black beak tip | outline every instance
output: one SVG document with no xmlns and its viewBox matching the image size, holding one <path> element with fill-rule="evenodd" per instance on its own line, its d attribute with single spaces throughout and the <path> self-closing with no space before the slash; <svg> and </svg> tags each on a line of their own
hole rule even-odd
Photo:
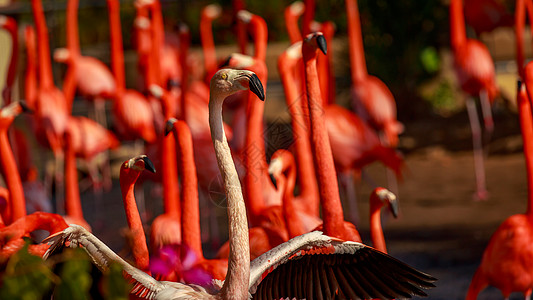
<svg viewBox="0 0 533 300">
<path fill-rule="evenodd" d="M 327 43 L 325 37 L 323 35 L 319 35 L 318 37 L 317 35 L 317 43 L 318 47 L 325 56 L 327 53 Z"/>
<path fill-rule="evenodd" d="M 271 180 L 275 188 L 277 189 L 277 182 L 273 174 L 269 174 Z"/>
<path fill-rule="evenodd" d="M 398 218 L 399 210 L 399 206 L 397 201 L 394 201 L 390 203 L 390 209 L 392 214 L 394 218 Z"/>
<path fill-rule="evenodd" d="M 21 107 L 23 112 L 28 113 L 33 113 L 33 110 L 29 108 L 25 102 L 24 101 L 20 101 L 19 104 Z"/>
<path fill-rule="evenodd" d="M 265 96 L 263 86 L 260 80 L 255 73 L 250 77 L 250 84 L 249 82 L 250 89 L 253 93 L 257 95 L 259 99 L 263 101 L 265 100 Z"/>
<path fill-rule="evenodd" d="M 519 79 L 517 81 L 517 90 L 520 91 L 522 85 L 522 81 L 523 80 Z"/>
<path fill-rule="evenodd" d="M 218 67 L 219 69 L 229 66 L 231 58 L 233 57 L 229 56 L 227 59 L 220 63 Z"/>
<path fill-rule="evenodd" d="M 166 136 L 172 131 L 174 127 L 174 123 L 176 123 L 172 120 L 168 120 L 166 123 L 165 128 L 165 136 Z"/>
<path fill-rule="evenodd" d="M 151 160 L 147 157 L 143 157 L 143 160 L 145 164 L 145 169 L 153 173 L 156 173 L 156 170 Z"/>
</svg>

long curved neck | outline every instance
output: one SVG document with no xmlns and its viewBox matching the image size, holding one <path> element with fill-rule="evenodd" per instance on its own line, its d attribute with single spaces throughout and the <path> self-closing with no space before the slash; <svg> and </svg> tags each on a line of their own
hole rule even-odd
<svg viewBox="0 0 533 300">
<path fill-rule="evenodd" d="M 26 56 L 27 58 L 25 75 L 24 90 L 26 101 L 26 103 L 30 108 L 34 109 L 35 105 L 37 90 L 37 72 L 36 59 L 37 61 L 36 52 L 36 47 L 35 32 L 32 26 L 27 26 L 25 29 L 25 34 Z"/>
<path fill-rule="evenodd" d="M 162 86 L 161 77 L 161 68 L 160 64 L 161 62 L 161 34 L 162 34 L 159 30 L 158 26 L 156 26 L 156 20 L 152 20 L 150 28 L 151 43 L 151 47 L 150 52 L 148 56 L 148 73 L 146 78 L 147 86 L 152 84 L 156 84 Z M 154 4 L 150 6 L 152 13 L 154 19 L 154 15 L 153 11 L 158 10 L 154 7 L 155 5 L 155 1 Z"/>
<path fill-rule="evenodd" d="M 0 128 L 0 151 L 1 155 L 0 164 L 1 171 L 7 187 L 10 193 L 11 215 L 13 221 L 25 216 L 26 212 L 25 200 L 20 176 L 10 144 L 7 131 L 12 121 L 5 125 Z"/>
<path fill-rule="evenodd" d="M 310 114 L 311 136 L 311 144 L 314 151 L 315 163 L 319 185 L 320 197 L 322 208 L 325 234 L 327 235 L 341 238 L 345 236 L 343 212 L 339 196 L 338 184 L 328 134 L 325 125 L 322 103 L 318 82 L 318 76 L 316 68 L 316 50 L 304 42 L 302 52 L 305 66 L 306 88 Z"/>
<path fill-rule="evenodd" d="M 207 80 L 210 80 L 212 76 L 216 71 L 216 56 L 212 28 L 212 19 L 205 14 L 207 13 L 202 13 L 200 24 L 200 34 L 202 47 L 203 51 L 204 61 L 204 65 L 206 73 Z"/>
<path fill-rule="evenodd" d="M 283 194 L 283 204 L 282 209 L 286 224 L 289 235 L 289 239 L 295 237 L 305 233 L 303 225 L 297 212 L 302 210 L 294 206 L 294 198 L 293 193 L 295 185 L 296 177 L 296 172 L 293 158 L 287 158 L 286 168 L 284 172 L 285 176 L 285 186 Z"/>
<path fill-rule="evenodd" d="M 45 18 L 42 5 L 41 0 L 32 0 L 31 2 L 35 26 L 36 26 L 38 44 L 39 70 L 39 78 L 40 88 L 51 88 L 53 85 L 53 78 L 50 58 L 49 41 Z"/>
<path fill-rule="evenodd" d="M 0 238 L 4 241 L 20 238 L 27 234 L 39 229 L 48 231 L 51 235 L 63 230 L 68 227 L 68 226 L 62 217 L 56 214 L 39 211 L 26 216 L 7 226 L 0 229 Z"/>
<path fill-rule="evenodd" d="M 518 92 L 518 107 L 520 124 L 522 133 L 524 153 L 526 165 L 528 188 L 528 202 L 526 215 L 533 219 L 533 123 L 531 109 L 531 105 L 529 99 L 531 99 L 531 94 L 528 90 L 526 94 L 526 89 L 523 85 Z"/>
<path fill-rule="evenodd" d="M 196 167 L 194 161 L 193 143 L 191 133 L 187 124 L 183 121 L 177 121 L 174 127 L 174 134 L 176 135 L 178 147 L 180 152 L 179 159 L 180 170 L 182 175 L 182 205 L 181 209 L 182 217 L 182 241 L 186 246 L 197 254 L 199 258 L 204 259 L 201 241 L 201 235 L 199 209 L 198 186 L 197 182 Z"/>
<path fill-rule="evenodd" d="M 322 31 L 326 40 L 328 47 L 328 51 L 326 56 L 323 60 L 325 61 L 324 65 L 325 70 L 324 79 L 326 82 L 327 92 L 325 95 L 324 103 L 331 104 L 336 103 L 336 94 L 335 79 L 333 69 L 333 49 L 334 51 L 333 43 L 333 39 L 335 32 L 335 25 L 332 21 L 327 21 L 322 23 Z"/>
<path fill-rule="evenodd" d="M 72 146 L 72 142 L 70 138 L 70 134 L 66 133 L 65 149 L 65 160 L 64 164 L 65 172 L 65 210 L 67 215 L 76 219 L 79 220 L 83 219 L 83 215 L 80 197 L 79 189 L 77 172 L 76 161 L 74 150 Z"/>
<path fill-rule="evenodd" d="M 349 52 L 350 64 L 352 75 L 352 82 L 357 82 L 364 79 L 368 74 L 364 53 L 363 41 L 362 37 L 360 19 L 357 1 L 355 0 L 345 0 L 348 20 L 348 32 Z"/>
<path fill-rule="evenodd" d="M 383 233 L 381 222 L 381 212 L 382 202 L 378 199 L 376 193 L 372 193 L 370 200 L 370 233 L 372 242 L 374 248 L 382 252 L 387 253 L 386 245 Z"/>
<path fill-rule="evenodd" d="M 110 27 L 110 40 L 112 67 L 113 72 L 116 83 L 117 89 L 119 92 L 123 92 L 125 88 L 125 75 L 124 64 L 123 43 L 121 30 L 120 13 L 120 4 L 118 0 L 107 0 L 108 11 L 108 15 Z"/>
<path fill-rule="evenodd" d="M 181 92 L 180 107 L 182 118 L 183 120 L 188 121 L 188 107 L 186 104 L 186 95 L 188 90 L 189 80 L 189 72 L 187 60 L 190 45 L 190 41 L 191 37 L 188 28 L 180 29 L 180 35 L 179 33 L 180 41 L 180 51 L 179 55 L 181 71 L 182 76 L 181 81 Z"/>
<path fill-rule="evenodd" d="M 452 48 L 455 50 L 463 46 L 466 42 L 466 34 L 462 0 L 451 0 L 450 7 L 450 31 Z"/>
<path fill-rule="evenodd" d="M 163 198 L 165 213 L 179 220 L 181 213 L 180 215 L 178 180 L 176 150 L 176 139 L 170 133 L 169 135 L 161 137 L 162 161 Z"/>
<path fill-rule="evenodd" d="M 268 34 L 267 25 L 264 19 L 256 15 L 253 15 L 250 22 L 250 26 L 252 26 L 252 29 L 254 41 L 254 58 L 258 60 L 265 61 L 266 57 L 266 50 L 267 46 Z"/>
<path fill-rule="evenodd" d="M 242 0 L 232 0 L 233 16 L 234 19 L 236 23 L 236 29 L 237 41 L 239 48 L 240 53 L 245 54 L 246 54 L 247 42 L 247 35 L 246 24 L 238 18 L 236 17 L 238 12 L 245 9 L 244 1 Z"/>
<path fill-rule="evenodd" d="M 9 64 L 8 71 L 6 78 L 6 82 L 3 93 L 5 104 L 9 104 L 11 101 L 11 93 L 14 82 L 16 76 L 16 72 L 18 56 L 18 33 L 17 24 L 14 19 L 10 17 L 6 17 L 7 19 L 6 24 L 5 22 L 4 28 L 8 31 L 11 38 L 12 43 L 10 60 Z"/>
<path fill-rule="evenodd" d="M 300 16 L 299 14 L 295 14 L 294 11 L 293 5 L 289 5 L 285 10 L 284 13 L 284 17 L 286 29 L 289 36 L 289 39 L 292 45 L 298 41 L 302 40 L 302 36 L 300 30 L 298 26 L 298 19 Z"/>
<path fill-rule="evenodd" d="M 311 33 L 310 25 L 314 18 L 315 14 L 315 0 L 306 0 L 304 1 L 305 5 L 305 10 L 303 15 L 302 28 L 302 32 L 303 36 L 305 36 L 310 33 Z"/>
<path fill-rule="evenodd" d="M 268 167 L 266 161 L 266 155 L 263 131 L 264 127 L 263 124 L 264 102 L 258 100 L 256 95 L 248 90 L 247 109 L 247 130 L 245 138 L 245 148 L 243 154 L 244 166 L 247 171 L 244 180 L 244 185 L 246 197 L 246 203 L 250 216 L 251 221 L 257 219 L 255 218 L 265 206 L 264 194 L 265 184 L 269 181 L 268 176 Z M 262 82 L 266 82 L 266 75 L 255 72 Z"/>
<path fill-rule="evenodd" d="M 136 181 L 140 174 L 140 171 L 134 170 L 130 168 L 124 168 L 124 164 L 120 171 L 120 186 L 128 225 L 132 235 L 132 251 L 135 262 L 138 268 L 144 271 L 147 271 L 149 267 L 149 254 L 142 222 L 135 199 L 134 192 L 134 186 Z"/>
<path fill-rule="evenodd" d="M 78 10 L 79 0 L 68 0 L 67 5 L 66 27 L 67 41 L 67 48 L 69 51 L 71 56 L 76 56 L 80 55 L 79 37 L 78 26 Z"/>
<path fill-rule="evenodd" d="M 211 87 L 211 92 L 209 106 L 209 122 L 211 130 L 211 135 L 213 142 L 218 164 L 222 177 L 227 197 L 228 210 L 229 236 L 229 242 L 230 252 L 229 257 L 228 270 L 224 284 L 220 292 L 222 297 L 226 299 L 246 299 L 248 296 L 248 291 L 250 260 L 248 228 L 248 223 L 246 217 L 246 209 L 238 176 L 227 141 L 223 126 L 222 113 L 223 98 Z"/>
<path fill-rule="evenodd" d="M 284 89 L 286 98 L 287 106 L 291 115 L 294 141 L 295 145 L 296 158 L 298 177 L 300 188 L 300 195 L 308 204 L 304 206 L 306 213 L 319 217 L 319 192 L 316 178 L 316 174 L 313 162 L 312 152 L 308 127 L 308 122 L 304 116 L 304 111 L 300 102 L 306 101 L 305 97 L 298 97 L 302 94 L 298 88 L 299 85 L 294 78 L 293 73 L 295 71 L 299 72 L 299 70 L 294 70 L 297 65 L 296 62 L 290 62 L 286 55 L 280 57 L 278 65 L 280 72 L 281 79 Z"/>
</svg>

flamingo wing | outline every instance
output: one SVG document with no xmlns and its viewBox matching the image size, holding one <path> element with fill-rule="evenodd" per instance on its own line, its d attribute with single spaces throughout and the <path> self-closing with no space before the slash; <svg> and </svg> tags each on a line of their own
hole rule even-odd
<svg viewBox="0 0 533 300">
<path fill-rule="evenodd" d="M 416 270 L 386 254 L 358 242 L 346 242 L 326 236 L 319 231 L 315 231 L 297 237 L 275 248 L 252 261 L 250 268 L 250 292 L 254 298 L 263 299 L 295 298 L 300 299 L 332 299 L 337 295 L 343 295 L 347 298 L 354 299 L 390 299 L 398 297 L 403 298 L 410 298 L 414 295 L 428 296 L 421 290 L 434 287 L 433 282 L 437 280 L 429 275 Z"/>
</svg>

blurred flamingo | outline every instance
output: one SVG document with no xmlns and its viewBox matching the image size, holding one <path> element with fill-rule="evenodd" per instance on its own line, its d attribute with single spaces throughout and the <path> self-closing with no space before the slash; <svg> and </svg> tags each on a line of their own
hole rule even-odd
<svg viewBox="0 0 533 300">
<path fill-rule="evenodd" d="M 64 79 L 63 90 L 69 111 L 71 111 L 76 89 L 87 99 L 93 102 L 93 107 L 95 114 L 94 119 L 105 127 L 107 127 L 107 123 L 105 113 L 105 99 L 111 99 L 116 92 L 116 83 L 112 73 L 106 65 L 96 58 L 88 56 L 82 56 L 79 45 L 78 24 L 78 4 L 79 0 L 69 0 L 67 3 L 67 16 L 66 20 L 67 42 L 67 48 L 56 50 L 53 57 L 58 61 L 67 63 L 68 69 Z"/>
<path fill-rule="evenodd" d="M 485 32 L 490 32 L 497 28 L 502 26 L 509 27 L 513 27 L 513 16 L 506 8 L 501 1 L 493 0 L 465 0 L 464 12 L 466 23 L 473 28 L 477 36 L 479 36 Z"/>
<path fill-rule="evenodd" d="M 19 53 L 18 52 L 18 27 L 16 22 L 13 18 L 6 16 L 0 15 L 0 27 L 8 32 L 10 36 L 11 40 L 11 50 L 6 78 L 6 82 L 2 91 L 3 105 L 9 104 L 12 100 L 11 96 L 14 82 L 17 74 L 17 62 Z"/>
<path fill-rule="evenodd" d="M 222 8 L 217 4 L 211 4 L 206 6 L 202 9 L 200 21 L 200 36 L 203 52 L 204 58 L 205 78 L 205 82 L 208 83 L 213 75 L 217 69 L 215 46 L 214 45 L 212 29 L 212 24 L 213 20 L 219 17 L 222 12 Z"/>
<path fill-rule="evenodd" d="M 193 251 L 195 255 L 196 260 L 193 267 L 207 272 L 213 279 L 224 280 L 228 267 L 228 261 L 225 259 L 206 259 L 203 253 L 201 240 L 200 219 L 196 167 L 194 163 L 193 146 L 191 133 L 185 122 L 174 119 L 167 120 L 167 132 L 173 130 L 180 155 L 179 156 L 180 173 L 182 174 L 181 225 L 182 229 L 181 236 L 183 250 L 181 255 L 184 259 L 188 251 Z"/>
<path fill-rule="evenodd" d="M 300 16 L 304 13 L 305 7 L 304 3 L 300 1 L 295 1 L 285 8 L 284 13 L 285 24 L 286 28 L 291 44 L 293 44 L 303 39 L 299 28 L 298 27 L 298 20 Z"/>
<path fill-rule="evenodd" d="M 24 78 L 24 95 L 27 106 L 31 109 L 35 109 L 36 103 L 38 85 L 37 78 L 37 50 L 35 30 L 32 26 L 26 25 L 24 28 L 24 41 L 26 49 L 26 66 Z"/>
<path fill-rule="evenodd" d="M 474 162 L 476 178 L 476 187 L 475 200 L 486 200 L 488 196 L 486 188 L 482 143 L 482 136 L 475 101 L 471 98 L 479 94 L 486 133 L 490 136 L 494 127 L 491 109 L 491 103 L 498 92 L 498 87 L 496 86 L 494 64 L 490 55 L 485 45 L 478 41 L 473 39 L 467 39 L 465 28 L 462 0 L 452 0 L 450 4 L 450 12 L 451 42 L 454 55 L 454 64 L 458 79 L 462 89 L 471 96 L 467 98 L 466 105 L 469 117 L 473 138 L 474 158 Z"/>
<path fill-rule="evenodd" d="M 373 190 L 370 196 L 370 232 L 372 243 L 374 248 L 384 253 L 388 253 L 387 250 L 381 223 L 381 210 L 385 205 L 396 219 L 398 216 L 399 204 L 397 198 L 393 193 L 388 190 L 384 188 L 378 187 Z"/>
<path fill-rule="evenodd" d="M 516 66 L 517 64 L 519 74 L 521 79 L 524 79 L 524 66 L 525 61 L 524 48 L 524 41 L 523 36 L 526 19 L 526 10 L 527 8 L 528 17 L 531 23 L 533 19 L 533 3 L 528 0 L 516 0 L 515 19 L 515 30 L 516 52 Z"/>
<path fill-rule="evenodd" d="M 533 95 L 533 91 L 528 83 L 533 84 L 533 63 L 526 66 L 525 74 L 526 80 L 525 84 L 518 83 L 517 97 L 520 123 L 524 145 L 528 185 L 528 202 L 526 214 L 518 214 L 511 216 L 504 221 L 493 234 L 483 254 L 481 263 L 474 275 L 466 296 L 466 300 L 475 300 L 480 292 L 489 285 L 496 287 L 502 292 L 504 298 L 508 299 L 512 292 L 522 292 L 528 300 L 533 290 L 533 277 L 531 273 L 533 265 L 533 215 L 533 120 L 531 111 L 530 100 Z"/>
</svg>

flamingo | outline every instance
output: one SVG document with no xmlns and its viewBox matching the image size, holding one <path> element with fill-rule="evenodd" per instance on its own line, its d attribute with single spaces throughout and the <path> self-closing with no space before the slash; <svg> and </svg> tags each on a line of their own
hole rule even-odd
<svg viewBox="0 0 533 300">
<path fill-rule="evenodd" d="M 24 79 L 24 93 L 25 99 L 27 106 L 31 109 L 35 109 L 36 105 L 37 91 L 38 84 L 37 83 L 37 50 L 35 29 L 32 26 L 28 25 L 24 27 L 24 41 L 26 48 L 26 67 Z"/>
<path fill-rule="evenodd" d="M 63 151 L 62 140 L 68 121 L 69 110 L 64 95 L 58 88 L 54 86 L 51 66 L 49 45 L 48 32 L 42 6 L 41 0 L 32 0 L 31 2 L 34 21 L 36 27 L 37 35 L 39 70 L 39 85 L 36 92 L 35 119 L 39 125 L 35 127 L 37 140 L 42 144 L 51 148 L 54 154 L 55 160 L 54 175 L 57 190 L 62 192 L 62 181 L 61 174 L 63 158 Z M 61 204 L 62 197 L 61 192 L 56 193 L 57 202 Z"/>
<path fill-rule="evenodd" d="M 12 102 L 12 103 L 0 109 L 0 151 L 1 155 L 0 164 L 0 170 L 9 191 L 10 199 L 9 205 L 10 209 L 10 217 L 5 220 L 9 223 L 25 216 L 26 212 L 24 193 L 21 179 L 10 144 L 8 136 L 8 130 L 13 122 L 15 117 L 23 111 L 27 111 L 29 109 L 21 102 Z"/>
<path fill-rule="evenodd" d="M 24 241 L 23 237 L 28 237 L 31 232 L 38 230 L 43 230 L 48 231 L 50 235 L 60 232 L 68 227 L 68 226 L 64 219 L 59 215 L 45 212 L 35 212 L 35 213 L 25 216 L 12 223 L 8 226 L 0 228 L 0 262 L 4 263 L 15 253 L 21 249 L 26 242 Z M 42 257 L 49 247 L 49 245 L 43 244 L 35 244 L 29 246 L 29 252 L 34 255 L 40 256 Z"/>
<path fill-rule="evenodd" d="M 368 74 L 364 55 L 363 42 L 361 33 L 359 13 L 356 0 L 346 0 L 346 5 L 348 24 L 349 45 L 350 63 L 352 75 L 352 105 L 357 113 L 370 124 L 379 131 L 383 131 L 386 144 L 395 147 L 398 142 L 398 136 L 403 130 L 403 125 L 396 120 L 396 104 L 393 95 L 384 83 L 376 77 Z"/>
<path fill-rule="evenodd" d="M 304 13 L 305 7 L 304 3 L 300 1 L 295 1 L 285 8 L 284 15 L 285 23 L 290 42 L 293 44 L 303 39 L 300 31 L 298 27 L 298 20 L 300 16 Z"/>
<path fill-rule="evenodd" d="M 11 38 L 11 51 L 7 73 L 6 80 L 2 94 L 4 105 L 8 104 L 12 101 L 11 96 L 13 85 L 16 77 L 16 73 L 18 54 L 18 33 L 17 35 L 18 27 L 16 22 L 13 18 L 6 16 L 0 15 L 0 27 L 8 32 Z"/>
<path fill-rule="evenodd" d="M 122 36 L 120 18 L 120 5 L 118 1 L 114 0 L 107 0 L 109 18 L 111 42 L 112 69 L 117 85 L 117 90 L 114 101 L 112 110 L 117 131 L 122 139 L 136 139 L 141 138 L 148 143 L 154 143 L 157 138 L 154 126 L 154 119 L 151 106 L 147 99 L 140 93 L 134 90 L 126 89 L 125 83 L 124 64 L 124 60 L 122 44 Z"/>
<path fill-rule="evenodd" d="M 140 155 L 126 161 L 121 165 L 119 181 L 129 229 L 130 231 L 129 239 L 130 245 L 136 266 L 144 271 L 148 271 L 149 267 L 149 254 L 144 231 L 142 223 L 135 199 L 134 192 L 135 183 L 142 171 L 145 170 L 155 173 L 156 171 L 150 159 L 145 155 Z"/>
<path fill-rule="evenodd" d="M 202 10 L 200 20 L 200 36 L 203 52 L 204 57 L 205 79 L 205 83 L 209 82 L 211 78 L 217 69 L 215 46 L 214 45 L 212 29 L 212 24 L 213 20 L 219 17 L 222 12 L 222 8 L 217 4 L 212 4 L 205 6 Z"/>
<path fill-rule="evenodd" d="M 134 282 L 132 293 L 146 299 L 184 299 L 188 298 L 211 299 L 246 299 L 253 295 L 262 298 L 307 298 L 322 297 L 329 299 L 336 295 L 346 295 L 350 298 L 369 299 L 373 297 L 388 299 L 400 296 L 426 295 L 421 289 L 432 287 L 435 278 L 415 270 L 383 253 L 359 243 L 342 241 L 326 236 L 319 232 L 314 232 L 300 236 L 271 250 L 253 261 L 249 261 L 248 228 L 245 205 L 237 172 L 231 158 L 231 152 L 224 132 L 221 113 L 223 100 L 229 95 L 239 90 L 250 89 L 264 100 L 264 93 L 258 77 L 250 71 L 226 69 L 221 69 L 212 77 L 210 89 L 210 124 L 219 166 L 228 198 L 228 216 L 231 251 L 225 282 L 215 281 L 214 285 L 206 287 L 165 281 L 158 281 L 128 264 L 94 236 L 79 226 L 72 225 L 62 232 L 46 240 L 52 244 L 45 257 L 68 245 L 73 246 L 82 245 L 99 267 L 106 269 L 109 263 L 113 261 L 121 265 L 127 277 Z"/>
<path fill-rule="evenodd" d="M 340 200 L 338 187 L 331 147 L 323 113 L 322 102 L 318 81 L 318 77 L 316 63 L 317 52 L 319 48 L 325 55 L 327 48 L 325 39 L 321 33 L 315 33 L 307 36 L 302 43 L 302 56 L 304 61 L 307 99 L 310 119 L 311 139 L 311 145 L 313 150 L 315 166 L 316 168 L 324 223 L 323 226 L 325 234 L 346 240 L 361 242 L 360 236 L 354 225 L 344 221 L 343 211 Z"/>
<path fill-rule="evenodd" d="M 109 99 L 113 97 L 116 92 L 116 83 L 112 73 L 106 65 L 99 60 L 93 57 L 81 55 L 79 43 L 78 30 L 78 6 L 79 0 L 69 0 L 67 3 L 67 16 L 66 20 L 67 40 L 67 48 L 54 52 L 54 58 L 58 61 L 67 63 L 68 67 L 64 82 L 63 90 L 68 107 L 70 112 L 72 109 L 72 105 L 76 88 L 79 90 L 80 94 L 92 102 L 95 114 L 95 120 L 106 128 L 107 126 L 105 115 L 105 99 Z"/>
<path fill-rule="evenodd" d="M 397 198 L 394 194 L 385 188 L 377 187 L 372 192 L 370 196 L 370 231 L 372 243 L 374 248 L 384 253 L 388 253 L 387 250 L 383 233 L 381 222 L 381 210 L 384 206 L 388 207 L 391 212 L 396 219 L 398 215 L 399 206 Z"/>
<path fill-rule="evenodd" d="M 533 6 L 531 1 L 527 0 L 516 0 L 515 21 L 515 28 L 516 54 L 516 64 L 518 67 L 519 76 L 523 79 L 525 77 L 524 72 L 524 56 L 523 35 L 525 23 L 525 10 L 527 9 L 528 16 L 530 21 L 533 20 Z"/>
<path fill-rule="evenodd" d="M 525 214 L 518 214 L 511 216 L 504 221 L 493 234 L 483 254 L 481 263 L 473 277 L 466 296 L 466 300 L 475 300 L 480 292 L 489 285 L 496 287 L 501 291 L 505 299 L 509 299 L 511 292 L 523 292 L 526 299 L 530 299 L 533 287 L 533 276 L 531 272 L 533 265 L 533 214 L 533 140 L 533 121 L 529 99 L 533 96 L 532 90 L 528 88 L 528 80 L 532 79 L 533 65 L 528 64 L 525 71 L 526 79 L 526 85 L 518 83 L 517 99 L 523 140 L 528 182 L 528 206 Z"/>
<path fill-rule="evenodd" d="M 495 75 L 494 64 L 490 55 L 485 45 L 478 41 L 473 39 L 467 39 L 465 29 L 462 0 L 452 0 L 450 4 L 450 12 L 451 42 L 454 55 L 454 64 L 458 79 L 462 89 L 471 96 L 479 95 L 481 104 L 485 129 L 489 136 L 493 130 L 493 122 L 491 110 L 491 103 L 498 92 L 498 88 L 495 82 Z M 475 102 L 470 96 L 466 101 L 466 105 L 469 117 L 473 138 L 474 160 L 476 179 L 476 187 L 475 200 L 486 200 L 488 196 L 486 188 L 484 165 L 483 161 L 482 138 Z"/>
<path fill-rule="evenodd" d="M 484 32 L 490 32 L 497 28 L 502 26 L 511 27 L 513 26 L 513 16 L 509 13 L 505 7 L 500 1 L 490 0 L 467 0 L 464 7 L 464 13 L 466 21 L 474 30 L 477 36 L 481 35 Z"/>
<path fill-rule="evenodd" d="M 182 177 L 181 224 L 182 229 L 181 234 L 182 245 L 184 250 L 188 251 L 192 250 L 195 254 L 196 260 L 193 268 L 197 268 L 206 271 L 213 279 L 224 280 L 228 267 L 228 261 L 225 259 L 206 259 L 203 253 L 201 241 L 200 219 L 199 210 L 198 187 L 197 182 L 196 167 L 194 163 L 193 146 L 191 133 L 186 123 L 172 118 L 167 121 L 166 132 L 173 131 L 180 154 L 179 157 L 179 164 Z M 182 250 L 182 258 L 186 253 Z"/>
</svg>

